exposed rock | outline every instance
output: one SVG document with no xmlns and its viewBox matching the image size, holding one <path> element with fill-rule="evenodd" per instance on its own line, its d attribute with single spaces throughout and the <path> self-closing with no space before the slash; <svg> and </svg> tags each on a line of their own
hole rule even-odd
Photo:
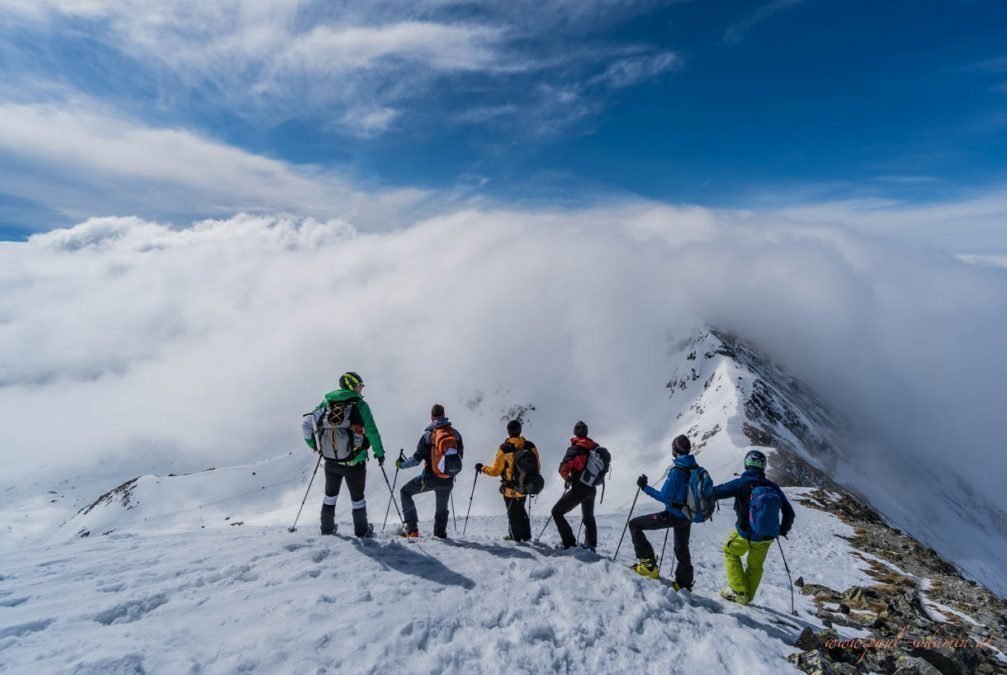
<svg viewBox="0 0 1007 675">
<path fill-rule="evenodd" d="M 81 509 L 77 515 L 86 515 L 99 506 L 105 504 L 109 504 L 116 499 L 120 500 L 122 506 L 126 509 L 130 509 L 135 508 L 136 503 L 133 499 L 133 492 L 140 477 L 137 477 L 125 482 L 113 489 L 105 493 L 88 506 Z"/>
<path fill-rule="evenodd" d="M 835 631 L 803 632 L 796 646 L 805 651 L 788 659 L 806 673 L 868 672 L 931 675 L 947 675 L 1007 672 L 992 647 L 1006 652 L 1007 604 L 986 589 L 963 578 L 954 567 L 939 558 L 935 552 L 884 523 L 880 516 L 848 494 L 818 489 L 800 499 L 804 505 L 834 513 L 854 529 L 853 537 L 845 537 L 869 566 L 867 572 L 878 582 L 870 586 L 857 586 L 840 591 L 817 584 L 804 584 L 800 592 L 813 598 L 818 606 L 818 617 L 827 625 L 867 627 L 873 635 L 859 643 L 834 639 Z M 937 606 L 927 606 L 927 602 L 939 603 L 971 618 L 971 622 Z M 825 606 L 838 605 L 838 612 Z"/>
<path fill-rule="evenodd" d="M 846 663 L 831 661 L 821 650 L 814 650 L 788 656 L 788 660 L 802 671 L 811 675 L 854 675 L 859 672 L 856 667 Z"/>
<path fill-rule="evenodd" d="M 905 655 L 900 655 L 895 662 L 896 670 L 892 671 L 894 675 L 941 675 L 941 671 L 938 670 L 921 658 Z"/>
</svg>

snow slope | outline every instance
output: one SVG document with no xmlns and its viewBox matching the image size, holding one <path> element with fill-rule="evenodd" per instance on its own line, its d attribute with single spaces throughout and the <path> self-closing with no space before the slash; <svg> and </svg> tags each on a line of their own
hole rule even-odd
<svg viewBox="0 0 1007 675">
<path fill-rule="evenodd" d="M 386 533 L 371 541 L 316 535 L 321 486 L 315 482 L 299 531 L 259 523 L 289 521 L 302 496 L 290 490 L 268 510 L 258 491 L 245 490 L 252 470 L 267 480 L 285 477 L 290 469 L 311 472 L 311 455 L 287 455 L 256 465 L 169 479 L 140 479 L 125 505 L 120 492 L 62 530 L 107 529 L 108 535 L 73 536 L 5 552 L 0 590 L 0 672 L 103 673 L 368 672 L 638 672 L 643 667 L 675 672 L 793 672 L 785 657 L 803 626 L 819 627 L 806 597 L 797 595 L 799 617 L 791 616 L 789 584 L 777 554 L 770 558 L 757 605 L 743 610 L 716 596 L 724 578 L 720 546 L 732 523 L 727 511 L 694 530 L 692 547 L 697 580 L 695 594 L 676 593 L 666 583 L 643 579 L 626 568 L 633 558 L 629 541 L 623 542 L 617 563 L 581 550 L 574 554 L 554 552 L 555 529 L 550 527 L 540 545 L 515 545 L 501 540 L 507 529 L 503 516 L 472 517 L 465 536 L 408 543 Z M 868 580 L 840 537 L 851 530 L 828 513 L 796 506 L 802 535 L 785 544 L 793 574 L 843 587 Z M 600 523 L 600 554 L 612 554 L 625 521 L 622 516 L 604 516 Z M 422 526 L 432 518 L 432 499 L 418 498 Z M 341 532 L 351 530 L 345 503 L 337 514 Z M 652 511 L 657 504 L 643 497 L 637 513 Z M 167 503 L 175 510 L 166 518 L 153 517 Z M 535 515 L 533 526 L 539 531 L 545 518 Z"/>
</svg>

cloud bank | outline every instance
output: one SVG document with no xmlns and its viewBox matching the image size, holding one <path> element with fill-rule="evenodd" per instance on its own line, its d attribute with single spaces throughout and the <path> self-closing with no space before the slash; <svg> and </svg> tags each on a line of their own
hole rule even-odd
<svg viewBox="0 0 1007 675">
<path fill-rule="evenodd" d="M 869 238 L 845 229 L 767 223 L 702 209 L 638 203 L 579 211 L 462 211 L 429 218 L 404 231 L 361 233 L 349 221 L 242 216 L 177 228 L 132 218 L 106 218 L 0 245 L 0 446 L 8 481 L 43 466 L 56 477 L 102 461 L 123 473 L 184 471 L 239 463 L 299 448 L 299 419 L 348 368 L 359 371 L 390 451 L 413 447 L 433 402 L 443 402 L 467 437 L 471 462 L 489 460 L 512 407 L 533 404 L 526 432 L 543 449 L 546 465 L 558 463 L 574 420 L 589 419 L 595 436 L 623 453 L 662 442 L 673 427 L 663 386 L 673 367 L 667 356 L 672 343 L 710 322 L 748 338 L 854 422 L 860 437 L 891 452 L 891 459 L 938 467 L 950 461 L 969 484 L 1003 509 L 1007 504 L 998 483 L 999 415 L 1007 373 L 1003 352 L 1007 323 L 1007 271 Z"/>
</svg>

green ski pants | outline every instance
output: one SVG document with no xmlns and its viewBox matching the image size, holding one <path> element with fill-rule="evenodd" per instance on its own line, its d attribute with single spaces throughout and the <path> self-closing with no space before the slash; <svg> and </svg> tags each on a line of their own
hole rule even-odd
<svg viewBox="0 0 1007 675">
<path fill-rule="evenodd" d="M 773 541 L 750 542 L 738 534 L 733 528 L 724 546 L 725 564 L 729 586 L 734 592 L 746 594 L 749 600 L 753 600 L 763 575 L 764 563 Z M 747 569 L 741 558 L 747 554 Z"/>
</svg>

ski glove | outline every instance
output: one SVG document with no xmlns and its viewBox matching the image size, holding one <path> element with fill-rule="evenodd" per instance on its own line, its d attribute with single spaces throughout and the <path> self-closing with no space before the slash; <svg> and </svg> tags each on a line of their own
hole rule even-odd
<svg viewBox="0 0 1007 675">
<path fill-rule="evenodd" d="M 475 465 L 475 469 L 476 473 L 481 473 L 483 469 L 484 465 L 481 463 L 476 463 Z"/>
<path fill-rule="evenodd" d="M 637 484 L 640 489 L 642 489 L 646 487 L 648 483 L 648 479 L 646 475 L 640 475 L 637 481 Z"/>
<path fill-rule="evenodd" d="M 315 438 L 306 438 L 305 441 L 308 446 L 314 451 L 316 451 L 317 450 Z"/>
<path fill-rule="evenodd" d="M 397 459 L 396 459 L 394 464 L 396 469 L 400 469 L 402 463 L 403 463 L 404 459 L 401 457 Z"/>
<path fill-rule="evenodd" d="M 376 456 L 376 459 L 379 465 L 379 467 L 383 467 L 383 466 L 385 459 L 384 455 L 380 455 L 382 456 Z"/>
</svg>

